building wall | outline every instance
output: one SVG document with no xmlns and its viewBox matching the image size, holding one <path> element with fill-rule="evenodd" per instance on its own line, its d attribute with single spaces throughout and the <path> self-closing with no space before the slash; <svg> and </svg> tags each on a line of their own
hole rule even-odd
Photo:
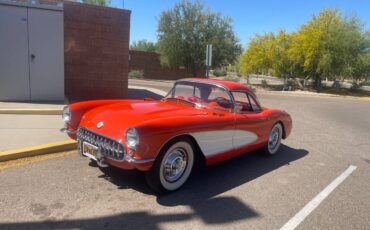
<svg viewBox="0 0 370 230">
<path fill-rule="evenodd" d="M 129 32 L 130 30 L 130 17 L 131 11 L 69 2 L 64 2 L 64 28 L 65 70 L 65 94 L 68 101 L 73 102 L 84 100 L 96 99 L 123 98 L 127 97 L 128 85 Z"/>
<path fill-rule="evenodd" d="M 160 61 L 160 54 L 153 52 L 149 52 L 130 50 L 129 71 L 134 70 L 144 70 L 144 78 L 151 79 L 158 79 L 175 80 L 189 76 L 189 75 L 186 69 L 176 68 L 168 68 L 161 66 Z"/>
</svg>

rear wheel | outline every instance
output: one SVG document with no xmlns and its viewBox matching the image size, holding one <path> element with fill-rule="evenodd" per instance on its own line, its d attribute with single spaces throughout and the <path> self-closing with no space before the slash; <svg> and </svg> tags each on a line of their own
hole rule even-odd
<svg viewBox="0 0 370 230">
<path fill-rule="evenodd" d="M 282 123 L 276 123 L 272 128 L 270 132 L 269 137 L 268 144 L 265 146 L 264 151 L 267 155 L 275 155 L 278 151 L 281 144 L 281 141 L 283 132 L 283 128 L 281 124 Z"/>
<path fill-rule="evenodd" d="M 153 166 L 151 170 L 146 173 L 146 179 L 149 186 L 159 193 L 174 191 L 178 189 L 186 182 L 189 177 L 193 167 L 194 161 L 194 152 L 192 144 L 189 140 L 185 138 L 181 138 L 176 140 L 169 143 L 162 149 Z"/>
</svg>

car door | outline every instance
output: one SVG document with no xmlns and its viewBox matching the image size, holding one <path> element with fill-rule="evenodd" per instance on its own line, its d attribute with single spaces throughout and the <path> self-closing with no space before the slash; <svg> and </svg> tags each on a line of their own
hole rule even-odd
<svg viewBox="0 0 370 230">
<path fill-rule="evenodd" d="M 246 92 L 232 92 L 236 103 L 240 106 L 240 109 L 235 111 L 235 130 L 233 136 L 233 145 L 234 149 L 238 149 L 242 148 L 247 150 L 254 147 L 259 145 L 264 142 L 265 142 L 266 138 L 265 130 L 268 125 L 268 120 L 266 116 L 264 116 L 262 109 L 255 98 L 250 94 Z"/>
</svg>

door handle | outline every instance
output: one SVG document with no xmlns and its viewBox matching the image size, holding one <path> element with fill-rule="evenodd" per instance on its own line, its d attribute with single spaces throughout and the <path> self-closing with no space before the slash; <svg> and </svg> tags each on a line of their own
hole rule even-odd
<svg viewBox="0 0 370 230">
<path fill-rule="evenodd" d="M 34 60 L 36 56 L 34 55 L 36 54 L 32 54 L 30 55 L 32 62 Z"/>
</svg>

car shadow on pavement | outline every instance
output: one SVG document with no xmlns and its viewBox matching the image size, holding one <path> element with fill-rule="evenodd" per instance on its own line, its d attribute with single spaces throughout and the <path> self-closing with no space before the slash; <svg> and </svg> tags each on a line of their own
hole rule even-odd
<svg viewBox="0 0 370 230">
<path fill-rule="evenodd" d="M 250 207 L 245 202 L 236 197 L 228 195 L 218 196 L 221 194 L 242 185 L 248 186 L 246 183 L 277 169 L 303 157 L 309 153 L 306 150 L 294 149 L 283 144 L 278 155 L 270 157 L 265 157 L 256 152 L 232 159 L 213 166 L 195 171 L 185 186 L 178 191 L 165 195 L 156 197 L 157 203 L 168 208 L 179 206 L 186 206 L 190 208 L 178 213 L 159 213 L 148 211 L 127 212 L 93 218 L 86 218 L 62 220 L 48 220 L 32 222 L 0 223 L 0 229 L 104 229 L 160 229 L 163 224 L 175 223 L 195 220 L 199 220 L 207 225 L 214 226 L 252 218 L 260 217 L 262 214 Z M 112 168 L 103 169 L 104 173 L 100 177 L 118 186 L 119 189 L 133 189 L 148 194 L 152 194 L 150 189 L 146 185 L 144 177 L 142 173 L 135 171 L 125 171 Z M 96 167 L 93 163 L 89 165 Z"/>
<path fill-rule="evenodd" d="M 300 149 L 295 149 L 282 144 L 278 154 L 274 156 L 264 156 L 257 151 L 229 160 L 213 166 L 198 169 L 194 171 L 189 180 L 181 189 L 175 192 L 156 197 L 158 204 L 169 207 L 182 206 L 188 206 L 193 210 L 195 215 L 207 224 L 212 224 L 225 223 L 248 218 L 259 217 L 258 212 L 249 207 L 236 197 L 227 196 L 217 197 L 221 194 L 258 178 L 283 166 L 287 166 L 292 162 L 306 156 L 308 151 Z M 106 168 L 100 177 L 105 179 L 117 185 L 119 189 L 132 189 L 147 194 L 153 194 L 152 190 L 146 185 L 144 175 L 137 171 L 127 171 L 111 168 Z"/>
<path fill-rule="evenodd" d="M 246 183 L 274 170 L 286 165 L 307 155 L 308 151 L 301 149 L 295 149 L 282 144 L 278 153 L 274 156 L 266 156 L 257 151 L 237 157 L 209 167 L 200 167 L 194 171 L 186 184 L 178 191 L 157 197 L 158 203 L 166 206 L 189 205 L 189 202 L 197 203 L 201 201 L 207 200 L 217 195 Z M 103 174 L 98 177 L 109 181 L 114 184 L 120 189 L 133 189 L 142 193 L 150 195 L 154 195 L 153 190 L 148 187 L 146 183 L 144 174 L 136 170 L 123 170 L 112 167 L 107 168 L 101 168 Z M 95 163 L 91 161 L 90 166 L 97 167 Z"/>
<path fill-rule="evenodd" d="M 235 202 L 234 197 L 217 197 L 221 194 L 251 181 L 283 166 L 289 165 L 292 162 L 306 156 L 308 151 L 300 149 L 295 149 L 282 144 L 278 154 L 274 156 L 264 156 L 258 151 L 238 157 L 204 169 L 200 169 L 194 172 L 187 183 L 179 191 L 162 196 L 157 196 L 157 201 L 160 205 L 173 207 L 180 205 L 190 206 L 198 216 L 207 224 L 214 224 L 224 222 L 229 218 L 243 218 L 258 216 L 257 212 L 247 207 L 241 201 Z M 237 213 L 241 210 L 244 216 L 238 216 Z M 224 203 L 218 200 L 225 198 Z M 243 211 L 242 205 L 245 206 Z"/>
<path fill-rule="evenodd" d="M 157 230 L 161 229 L 160 224 L 169 223 L 173 223 L 190 220 L 194 217 L 191 213 L 187 214 L 154 214 L 150 212 L 142 211 L 137 212 L 121 213 L 107 216 L 91 218 L 72 219 L 64 220 L 52 220 L 23 222 L 9 223 L 0 223 L 0 229 L 5 230 L 27 230 L 66 229 L 78 229 L 82 230 L 99 229 L 117 229 L 121 230 L 132 229 L 139 230 L 144 229 Z"/>
<path fill-rule="evenodd" d="M 129 88 L 128 91 L 128 98 L 126 99 L 140 99 L 151 98 L 155 100 L 159 100 L 163 98 L 163 96 L 155 93 L 148 90 L 142 89 L 137 89 Z"/>
</svg>

